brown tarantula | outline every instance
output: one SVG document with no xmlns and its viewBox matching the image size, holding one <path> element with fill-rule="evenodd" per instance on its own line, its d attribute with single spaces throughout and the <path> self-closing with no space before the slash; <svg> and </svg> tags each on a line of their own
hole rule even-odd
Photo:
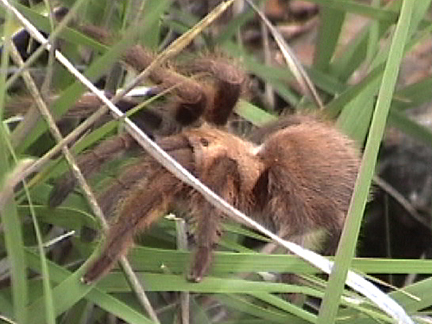
<svg viewBox="0 0 432 324">
<path fill-rule="evenodd" d="M 168 132 L 169 136 L 155 136 L 155 141 L 183 166 L 229 203 L 287 238 L 301 242 L 306 235 L 317 230 L 325 230 L 332 239 L 330 252 L 334 252 L 345 218 L 359 166 L 359 154 L 353 142 L 327 122 L 322 122 L 312 116 L 290 116 L 257 130 L 248 140 L 233 134 L 222 128 L 227 122 L 241 94 L 246 78 L 243 72 L 227 60 L 201 57 L 179 69 L 187 76 L 164 66 L 153 71 L 150 78 L 160 90 L 174 87 L 170 98 L 164 107 L 162 115 L 181 125 L 183 129 Z M 130 249 L 135 234 L 144 230 L 160 217 L 170 211 L 187 206 L 189 216 L 196 222 L 196 250 L 189 278 L 193 281 L 199 282 L 207 272 L 212 260 L 212 252 L 219 240 L 224 215 L 193 189 L 179 180 L 152 158 L 143 152 L 140 159 L 135 163 L 125 168 L 118 180 L 100 194 L 99 199 L 102 209 L 107 213 L 115 212 L 117 216 L 108 233 L 101 254 L 87 269 L 83 279 L 87 283 L 97 280 L 109 271 L 118 259 Z M 105 161 L 118 157 L 124 151 L 136 146 L 134 140 L 126 133 L 105 140 L 79 158 L 79 164 L 86 178 L 97 171 Z M 153 54 L 139 46 L 134 46 L 123 55 L 124 61 L 138 70 L 144 69 L 153 59 Z M 68 175 L 58 180 L 50 197 L 50 206 L 58 205 L 74 187 L 73 176 Z M 87 26 L 85 31 L 101 41 L 108 42 L 105 32 Z M 144 115 L 140 121 L 146 123 Z"/>
</svg>

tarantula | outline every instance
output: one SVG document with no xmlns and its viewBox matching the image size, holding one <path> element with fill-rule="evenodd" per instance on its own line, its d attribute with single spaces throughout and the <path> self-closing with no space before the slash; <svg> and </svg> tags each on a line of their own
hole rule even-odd
<svg viewBox="0 0 432 324">
<path fill-rule="evenodd" d="M 246 79 L 245 74 L 235 65 L 222 58 L 209 58 L 201 57 L 179 69 L 184 75 L 165 65 L 153 71 L 150 78 L 159 90 L 175 87 L 156 124 L 151 126 L 156 129 L 165 118 L 171 119 L 181 126 L 178 130 L 166 132 L 167 136 L 155 135 L 155 141 L 183 166 L 229 203 L 284 236 L 301 243 L 306 234 L 319 230 L 325 230 L 333 243 L 329 252 L 334 252 L 343 225 L 359 166 L 359 154 L 353 142 L 328 123 L 311 116 L 288 116 L 255 132 L 248 140 L 228 132 L 224 128 L 242 92 Z M 157 162 L 143 152 L 139 161 L 125 168 L 117 181 L 100 194 L 98 198 L 102 208 L 107 213 L 115 212 L 117 216 L 106 237 L 101 254 L 87 269 L 82 280 L 87 283 L 94 282 L 107 273 L 119 258 L 130 249 L 135 234 L 146 229 L 156 220 L 169 211 L 187 207 L 190 218 L 196 222 L 196 249 L 189 277 L 191 281 L 200 282 L 208 270 L 212 260 L 212 252 L 219 240 L 224 215 L 197 192 L 174 176 Z M 121 134 L 102 142 L 79 158 L 79 165 L 86 177 L 90 177 L 107 161 L 136 146 L 134 141 L 128 134 Z M 153 60 L 153 54 L 136 44 L 123 55 L 123 61 L 139 70 L 144 69 Z M 57 206 L 74 187 L 73 176 L 67 175 L 58 180 L 50 197 L 50 206 Z M 86 27 L 86 33 L 103 42 L 110 42 L 106 32 L 92 27 Z M 139 121 L 146 124 L 145 114 Z M 151 112 L 159 117 L 159 111 Z"/>
</svg>

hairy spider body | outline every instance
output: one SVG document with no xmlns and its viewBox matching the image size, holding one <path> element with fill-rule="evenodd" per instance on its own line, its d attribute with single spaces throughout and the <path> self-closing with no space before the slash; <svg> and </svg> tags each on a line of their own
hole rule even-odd
<svg viewBox="0 0 432 324">
<path fill-rule="evenodd" d="M 155 132 L 156 142 L 183 166 L 229 203 L 285 237 L 302 244 L 306 235 L 317 230 L 324 230 L 332 238 L 329 252 L 334 252 L 344 221 L 359 166 L 359 155 L 354 143 L 328 123 L 322 122 L 311 116 L 288 116 L 257 131 L 247 140 L 230 133 L 222 128 L 227 122 L 242 92 L 247 79 L 244 73 L 227 59 L 202 57 L 180 67 L 185 76 L 168 66 L 157 67 L 150 74 L 150 78 L 159 90 L 173 89 L 171 95 L 164 106 L 155 129 L 167 118 L 180 124 L 179 130 L 166 133 L 166 138 Z M 142 153 L 140 159 L 127 167 L 117 180 L 98 196 L 98 200 L 105 214 L 116 213 L 116 218 L 107 234 L 100 256 L 89 265 L 83 278 L 84 282 L 91 283 L 106 274 L 120 257 L 126 254 L 132 245 L 135 234 L 144 230 L 165 213 L 187 206 L 187 214 L 195 224 L 196 250 L 188 279 L 199 282 L 208 271 L 212 258 L 212 252 L 219 240 L 224 215 L 192 188 L 179 180 L 148 155 Z M 108 160 L 121 156 L 124 151 L 138 147 L 128 134 L 121 134 L 102 142 L 92 150 L 79 157 L 78 163 L 86 177 L 90 177 Z M 147 50 L 136 44 L 123 55 L 123 61 L 141 71 L 153 61 L 153 55 Z M 50 206 L 58 206 L 76 184 L 71 175 L 66 175 L 58 181 L 50 196 Z M 110 38 L 106 32 L 94 27 L 81 27 L 86 33 L 108 44 Z M 146 126 L 147 119 L 145 115 L 139 122 Z M 153 110 L 154 117 L 158 114 L 159 110 Z"/>
<path fill-rule="evenodd" d="M 245 213 L 252 215 L 258 220 L 289 238 L 301 237 L 316 230 L 323 229 L 337 240 L 343 224 L 357 173 L 359 158 L 352 142 L 327 124 L 308 119 L 302 123 L 284 128 L 273 133 L 259 146 L 227 132 L 209 125 L 190 129 L 179 134 L 160 139 L 159 143 L 168 153 L 203 182 L 228 202 Z M 151 158 L 146 155 L 140 163 L 142 168 L 149 171 L 144 178 L 136 182 L 118 205 L 118 217 L 109 232 L 101 255 L 88 269 L 84 277 L 84 282 L 91 282 L 98 279 L 111 269 L 120 256 L 126 253 L 133 241 L 134 234 L 146 228 L 159 217 L 170 211 L 186 204 L 197 227 L 195 236 L 197 247 L 190 275 L 191 280 L 200 281 L 206 273 L 211 262 L 212 251 L 218 242 L 221 231 L 220 223 L 224 215 L 193 189 L 176 178 Z"/>
</svg>

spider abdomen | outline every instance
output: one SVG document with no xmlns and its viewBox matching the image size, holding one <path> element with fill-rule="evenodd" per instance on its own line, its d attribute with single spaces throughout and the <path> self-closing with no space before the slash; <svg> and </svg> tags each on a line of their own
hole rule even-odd
<svg viewBox="0 0 432 324">
<path fill-rule="evenodd" d="M 288 236 L 302 235 L 317 229 L 324 229 L 331 234 L 336 234 L 341 231 L 349 204 L 357 174 L 360 160 L 358 151 L 353 142 L 332 126 L 318 121 L 308 120 L 306 122 L 290 126 L 277 131 L 267 137 L 257 155 L 264 161 L 266 171 L 262 174 L 259 184 L 260 200 L 265 202 L 263 208 L 263 217 L 270 217 L 270 221 L 278 230 L 282 230 Z"/>
</svg>

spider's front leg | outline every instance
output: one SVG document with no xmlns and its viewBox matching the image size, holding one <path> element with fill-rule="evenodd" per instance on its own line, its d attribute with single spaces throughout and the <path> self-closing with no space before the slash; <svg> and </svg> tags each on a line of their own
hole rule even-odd
<svg viewBox="0 0 432 324">
<path fill-rule="evenodd" d="M 111 181 L 110 185 L 97 195 L 97 199 L 98 203 L 102 210 L 106 218 L 108 218 L 114 214 L 118 201 L 122 199 L 133 187 L 137 182 L 145 178 L 149 173 L 149 169 L 147 164 L 143 164 L 141 159 L 136 163 L 129 165 L 127 165 L 124 172 L 122 172 L 120 176 L 115 178 Z"/>
<path fill-rule="evenodd" d="M 138 180 L 125 196 L 125 198 L 118 203 L 118 218 L 108 231 L 105 242 L 100 255 L 89 267 L 84 275 L 83 280 L 86 283 L 94 282 L 106 274 L 113 267 L 115 263 L 121 256 L 125 255 L 133 243 L 133 238 L 135 234 L 146 229 L 156 220 L 167 212 L 172 202 L 181 195 L 184 196 L 186 191 L 191 190 L 157 162 L 148 157 L 142 159 L 143 169 L 147 168 L 149 170 L 143 178 Z M 193 172 L 193 156 L 191 148 L 186 140 L 183 136 L 179 135 L 162 139 L 160 145 L 188 170 Z"/>
<path fill-rule="evenodd" d="M 190 73 L 196 74 L 200 73 L 209 74 L 212 78 L 213 86 L 211 92 L 211 103 L 203 114 L 206 121 L 217 126 L 222 126 L 226 124 L 241 95 L 244 91 L 247 80 L 246 74 L 241 69 L 226 58 L 206 57 L 202 57 L 193 60 L 192 63 L 187 64 L 184 68 Z"/>
<path fill-rule="evenodd" d="M 98 202 L 106 217 L 111 216 L 117 204 L 118 200 L 126 196 L 129 191 L 133 188 L 135 184 L 140 180 L 143 186 L 146 178 L 147 179 L 155 169 L 147 163 L 143 163 L 142 158 L 132 164 L 128 165 L 118 178 L 115 178 L 109 186 L 98 195 Z M 189 170 L 193 170 L 193 158 L 191 148 L 186 138 L 180 135 L 177 135 L 157 140 L 158 145 L 168 153 L 172 155 L 176 160 Z"/>
<path fill-rule="evenodd" d="M 138 183 L 136 188 L 132 189 L 133 192 L 121 203 L 119 216 L 115 223 L 110 227 L 101 255 L 93 262 L 87 270 L 83 278 L 84 283 L 90 283 L 96 281 L 110 271 L 114 264 L 121 256 L 125 255 L 133 243 L 133 238 L 136 233 L 145 229 L 166 212 L 171 201 L 173 191 L 178 191 L 179 183 L 177 179 L 165 172 L 156 172 L 151 180 L 151 184 L 142 188 Z"/>
<path fill-rule="evenodd" d="M 221 234 L 220 223 L 223 216 L 221 212 L 204 199 L 201 194 L 194 192 L 191 203 L 193 207 L 192 213 L 197 222 L 195 237 L 197 246 L 188 280 L 195 282 L 200 282 L 207 272 L 210 266 L 212 259 L 212 253 L 219 240 Z M 239 193 L 240 179 L 236 161 L 225 156 L 215 160 L 203 174 L 200 174 L 200 180 L 225 200 L 232 205 L 236 205 Z"/>
<path fill-rule="evenodd" d="M 101 142 L 98 146 L 82 155 L 78 158 L 77 163 L 85 178 L 88 178 L 100 170 L 103 164 L 110 160 L 116 159 L 119 157 L 132 146 L 137 144 L 129 134 L 124 133 Z M 55 207 L 59 205 L 64 201 L 74 188 L 76 184 L 76 180 L 71 171 L 56 181 L 54 188 L 50 193 L 49 200 L 48 202 L 50 207 Z"/>
</svg>

